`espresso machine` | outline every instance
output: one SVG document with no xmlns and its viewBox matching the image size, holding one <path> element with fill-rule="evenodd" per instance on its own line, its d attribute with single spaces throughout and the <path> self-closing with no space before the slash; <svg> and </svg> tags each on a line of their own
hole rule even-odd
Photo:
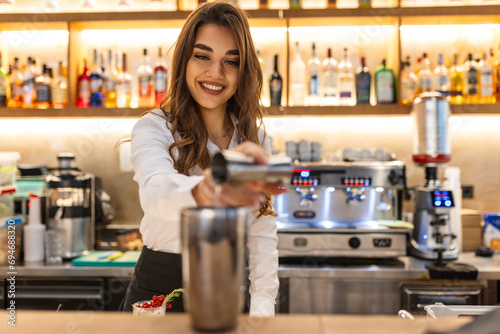
<svg viewBox="0 0 500 334">
<path fill-rule="evenodd" d="M 459 253 L 459 247 L 457 238 L 451 222 L 451 213 L 455 206 L 453 192 L 440 184 L 438 177 L 438 167 L 443 166 L 451 160 L 451 147 L 448 134 L 449 101 L 439 93 L 433 92 L 422 94 L 414 100 L 412 112 L 414 131 L 414 143 L 412 159 L 417 165 L 425 168 L 425 184 L 415 187 L 415 193 L 413 219 L 414 228 L 411 243 L 411 254 L 422 259 L 437 260 L 452 260 L 457 258 Z M 455 228 L 458 228 L 460 224 L 455 224 Z"/>
<path fill-rule="evenodd" d="M 47 197 L 48 229 L 63 229 L 66 236 L 65 242 L 66 248 L 64 254 L 64 259 L 71 259 L 86 253 L 94 248 L 95 224 L 95 178 L 93 174 L 86 173 L 74 166 L 75 155 L 71 153 L 60 153 L 57 158 L 58 160 L 58 167 L 52 170 L 46 179 L 48 191 Z"/>
<path fill-rule="evenodd" d="M 293 163 L 292 178 L 285 193 L 275 196 L 275 209 L 278 214 L 278 250 L 280 258 L 285 259 L 311 257 L 342 258 L 393 258 L 406 255 L 410 237 L 411 226 L 401 220 L 402 198 L 406 185 L 405 164 L 400 161 L 359 161 L 355 162 L 329 162 Z"/>
</svg>

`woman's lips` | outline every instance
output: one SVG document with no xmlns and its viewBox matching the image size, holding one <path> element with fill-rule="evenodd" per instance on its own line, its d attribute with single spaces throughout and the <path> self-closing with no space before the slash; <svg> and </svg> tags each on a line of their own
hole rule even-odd
<svg viewBox="0 0 500 334">
<path fill-rule="evenodd" d="M 203 90 L 204 91 L 209 94 L 216 95 L 222 92 L 225 88 L 225 86 L 218 85 L 202 82 L 199 83 L 199 84 Z"/>
</svg>

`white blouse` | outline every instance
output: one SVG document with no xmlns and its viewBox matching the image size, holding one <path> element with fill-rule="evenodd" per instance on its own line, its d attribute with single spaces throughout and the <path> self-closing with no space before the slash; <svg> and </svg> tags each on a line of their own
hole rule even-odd
<svg viewBox="0 0 500 334">
<path fill-rule="evenodd" d="M 203 172 L 199 167 L 193 168 L 190 176 L 179 174 L 173 166 L 173 160 L 169 153 L 168 149 L 174 141 L 174 137 L 162 111 L 158 109 L 145 115 L 139 119 L 132 130 L 131 143 L 131 161 L 135 170 L 134 180 L 138 183 L 140 203 L 145 215 L 141 221 L 140 230 L 145 246 L 152 250 L 176 253 L 181 253 L 180 226 L 180 215 L 183 208 L 197 205 L 191 191 L 204 177 Z M 274 305 L 279 285 L 278 276 L 277 228 L 275 216 L 262 216 L 257 219 L 255 210 L 253 220 L 248 229 L 247 241 L 251 303 L 250 304 L 250 316 L 274 316 Z M 271 150 L 269 137 L 264 138 L 264 133 L 261 129 L 259 133 L 260 143 L 264 139 L 263 147 L 269 154 Z M 235 126 L 229 149 L 236 147 L 239 143 L 239 137 Z M 210 139 L 206 145 L 211 155 L 221 151 Z"/>
</svg>

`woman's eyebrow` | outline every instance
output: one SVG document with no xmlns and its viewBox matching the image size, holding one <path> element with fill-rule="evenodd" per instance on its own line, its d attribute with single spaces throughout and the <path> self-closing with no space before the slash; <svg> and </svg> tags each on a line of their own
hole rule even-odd
<svg viewBox="0 0 500 334">
<path fill-rule="evenodd" d="M 213 53 L 213 49 L 210 47 L 202 43 L 198 43 L 194 45 L 194 48 L 198 48 L 205 51 Z M 224 54 L 229 55 L 239 55 L 239 50 L 237 49 L 232 49 L 230 50 L 229 50 Z"/>
</svg>

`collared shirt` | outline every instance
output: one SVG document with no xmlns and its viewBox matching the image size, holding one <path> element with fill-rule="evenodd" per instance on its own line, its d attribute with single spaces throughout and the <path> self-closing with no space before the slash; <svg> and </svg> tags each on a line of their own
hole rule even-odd
<svg viewBox="0 0 500 334">
<path fill-rule="evenodd" d="M 135 170 L 134 180 L 138 183 L 140 203 L 144 213 L 140 228 L 144 245 L 152 250 L 176 253 L 180 253 L 181 249 L 180 230 L 180 215 L 183 208 L 197 205 L 191 190 L 204 178 L 202 168 L 196 167 L 190 171 L 190 176 L 179 174 L 173 166 L 173 161 L 168 149 L 174 141 L 174 135 L 170 130 L 171 124 L 167 122 L 162 111 L 158 109 L 147 114 L 139 119 L 132 130 L 131 143 L 131 161 Z M 248 229 L 247 240 L 251 302 L 250 311 L 250 316 L 274 316 L 274 306 L 279 284 L 277 274 L 278 270 L 277 233 L 276 218 L 271 216 L 263 216 L 256 218 L 257 212 L 253 212 L 254 218 Z M 269 137 L 260 129 L 258 138 L 267 152 L 271 152 Z M 229 149 L 235 148 L 240 142 L 236 127 L 229 145 Z M 206 145 L 211 155 L 221 151 L 210 139 Z M 233 124 L 237 121 L 232 117 Z"/>
</svg>

